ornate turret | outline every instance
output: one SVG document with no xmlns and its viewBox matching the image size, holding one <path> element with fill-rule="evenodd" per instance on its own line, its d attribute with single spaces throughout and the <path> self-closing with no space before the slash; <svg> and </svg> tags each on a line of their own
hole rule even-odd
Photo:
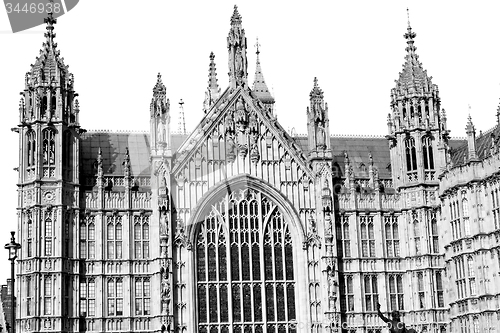
<svg viewBox="0 0 500 333">
<path fill-rule="evenodd" d="M 78 114 L 75 110 L 75 97 L 78 95 L 73 91 L 74 83 L 74 79 L 72 74 L 68 70 L 68 66 L 65 65 L 55 42 L 54 25 L 57 21 L 50 12 L 45 20 L 47 32 L 45 34 L 46 40 L 43 44 L 40 53 L 31 69 L 25 76 L 25 90 L 21 92 L 22 96 L 20 110 L 20 122 L 28 124 L 36 121 L 49 122 L 63 122 L 74 127 L 79 127 L 78 120 Z"/>
<path fill-rule="evenodd" d="M 440 106 L 439 91 L 437 85 L 432 84 L 432 77 L 429 77 L 423 67 L 416 52 L 416 48 L 414 40 L 416 36 L 408 22 L 407 33 L 403 34 L 407 43 L 405 61 L 402 72 L 400 72 L 398 80 L 396 80 L 396 87 L 391 90 L 391 101 L 393 128 L 391 133 L 418 128 L 428 129 L 436 126 L 439 121 L 439 110 Z"/>
<path fill-rule="evenodd" d="M 232 17 L 231 18 L 231 28 L 227 38 L 227 42 L 229 57 L 229 83 L 232 88 L 242 85 L 247 84 L 247 60 L 246 53 L 247 43 L 244 30 L 241 25 L 242 21 L 236 5 L 235 5 Z"/>
<path fill-rule="evenodd" d="M 328 115 L 328 105 L 324 101 L 323 92 L 318 85 L 317 78 L 314 78 L 314 83 L 312 91 L 310 93 L 310 107 L 307 108 L 307 120 L 309 143 L 309 147 L 311 151 L 311 157 L 322 157 L 331 154 L 330 145 L 329 120 Z"/>
<path fill-rule="evenodd" d="M 216 75 L 216 68 L 214 60 L 215 56 L 213 52 L 211 52 L 210 57 L 209 74 L 208 87 L 205 93 L 205 98 L 203 108 L 206 114 L 212 106 L 219 97 L 220 95 L 220 89 L 217 80 Z"/>
<path fill-rule="evenodd" d="M 153 97 L 150 106 L 151 143 L 151 149 L 158 152 L 165 149 L 165 153 L 170 152 L 171 148 L 170 123 L 170 106 L 169 99 L 166 98 L 166 88 L 162 81 L 161 75 L 159 72 L 157 76 L 157 81 L 153 89 Z"/>
<path fill-rule="evenodd" d="M 260 53 L 258 40 L 257 38 L 256 47 L 256 54 L 257 56 L 255 77 L 252 90 L 260 101 L 265 105 L 267 111 L 272 113 L 273 109 L 273 106 L 275 102 L 274 98 L 272 97 L 267 86 L 263 75 L 259 57 Z"/>
<path fill-rule="evenodd" d="M 404 35 L 407 44 L 405 62 L 396 82 L 396 86 L 391 91 L 391 112 L 388 116 L 387 123 L 389 132 L 387 137 L 391 142 L 391 161 L 394 184 L 397 187 L 411 183 L 419 182 L 437 182 L 436 170 L 443 170 L 446 166 L 446 153 L 448 138 L 448 133 L 445 122 L 440 118 L 440 102 L 438 86 L 432 83 L 432 77 L 428 76 L 422 65 L 416 52 L 415 40 L 416 34 L 412 29 L 408 19 L 407 31 Z"/>
</svg>

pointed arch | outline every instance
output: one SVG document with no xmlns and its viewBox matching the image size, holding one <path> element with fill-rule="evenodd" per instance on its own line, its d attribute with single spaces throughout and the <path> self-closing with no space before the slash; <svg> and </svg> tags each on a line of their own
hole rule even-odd
<svg viewBox="0 0 500 333">
<path fill-rule="evenodd" d="M 210 207 L 215 203 L 226 193 L 232 193 L 242 189 L 252 189 L 263 193 L 282 208 L 284 213 L 290 218 L 290 223 L 294 227 L 290 230 L 297 243 L 302 243 L 306 238 L 306 231 L 300 220 L 299 215 L 291 202 L 280 192 L 273 187 L 270 183 L 246 174 L 244 175 L 239 175 L 229 178 L 210 189 L 198 202 L 189 221 L 186 225 L 187 233 L 189 236 L 189 241 L 193 244 L 197 230 L 197 222 L 202 221 L 204 216 L 209 213 Z"/>
<path fill-rule="evenodd" d="M 414 171 L 417 169 L 416 150 L 415 143 L 415 139 L 412 137 L 408 137 L 410 138 L 405 139 L 405 149 L 406 161 L 407 171 L 409 172 Z"/>
<path fill-rule="evenodd" d="M 434 164 L 433 147 L 432 143 L 433 143 L 432 137 L 431 137 L 427 135 L 422 138 L 422 148 L 424 167 L 425 170 L 434 170 Z"/>
<path fill-rule="evenodd" d="M 42 131 L 42 135 L 43 159 L 43 165 L 46 166 L 54 166 L 56 162 L 55 161 L 55 132 L 53 129 L 47 128 Z"/>
<path fill-rule="evenodd" d="M 26 167 L 30 167 L 34 166 L 35 162 L 36 150 L 36 134 L 34 130 L 29 130 L 26 134 L 26 141 L 27 153 L 26 160 L 27 158 Z"/>
</svg>

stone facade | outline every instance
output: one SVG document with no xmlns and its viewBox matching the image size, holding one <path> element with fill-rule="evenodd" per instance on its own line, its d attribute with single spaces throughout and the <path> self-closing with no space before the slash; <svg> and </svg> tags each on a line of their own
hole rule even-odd
<svg viewBox="0 0 500 333">
<path fill-rule="evenodd" d="M 500 218 L 498 141 L 500 125 L 477 138 L 471 119 L 466 125 L 467 140 L 450 139 L 438 89 L 418 60 L 412 28 L 408 26 L 405 64 L 392 92 L 387 137 L 347 137 L 330 135 L 328 108 L 316 77 L 310 95 L 310 105 L 306 111 L 308 136 L 291 135 L 282 128 L 274 113 L 274 101 L 265 82 L 257 49 L 256 73 L 252 89 L 248 84 L 247 43 L 240 13 L 234 8 L 228 38 L 229 86 L 221 92 L 216 76 L 215 56 L 210 54 L 209 79 L 204 104 L 205 116 L 190 135 L 172 134 L 166 86 L 159 73 L 150 107 L 151 130 L 147 133 L 93 132 L 82 129 L 79 122 L 80 109 L 72 78 L 54 43 L 54 19 L 49 15 L 45 44 L 28 74 L 19 107 L 19 179 L 18 234 L 22 244 L 17 275 L 17 332 L 25 332 L 336 332 L 380 332 L 386 327 L 377 314 L 377 302 L 384 311 L 400 310 L 404 322 L 422 332 L 494 332 L 500 325 Z"/>
</svg>

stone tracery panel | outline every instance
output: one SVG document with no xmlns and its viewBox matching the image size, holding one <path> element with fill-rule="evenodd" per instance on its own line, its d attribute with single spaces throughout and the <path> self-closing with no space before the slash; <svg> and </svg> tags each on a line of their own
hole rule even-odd
<svg viewBox="0 0 500 333">
<path fill-rule="evenodd" d="M 197 314 L 200 332 L 295 332 L 294 322 L 296 317 L 294 262 L 292 239 L 286 217 L 273 202 L 261 193 L 250 190 L 242 190 L 230 194 L 212 206 L 198 226 L 195 249 Z"/>
</svg>

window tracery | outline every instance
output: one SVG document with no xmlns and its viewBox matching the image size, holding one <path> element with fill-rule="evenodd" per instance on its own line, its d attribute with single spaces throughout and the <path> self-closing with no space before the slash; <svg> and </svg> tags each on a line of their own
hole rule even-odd
<svg viewBox="0 0 500 333">
<path fill-rule="evenodd" d="M 107 259 L 122 259 L 122 217 L 118 215 L 107 216 Z"/>
<path fill-rule="evenodd" d="M 425 136 L 422 140 L 422 147 L 424 167 L 425 170 L 434 170 L 434 160 L 433 155 L 432 138 L 428 136 Z"/>
<path fill-rule="evenodd" d="M 134 218 L 134 253 L 135 259 L 149 259 L 149 216 L 140 215 L 142 216 L 135 215 Z"/>
<path fill-rule="evenodd" d="M 239 197 L 235 193 L 215 205 L 200 224 L 196 239 L 197 293 L 199 332 L 205 333 L 222 332 L 295 332 L 295 327 L 289 323 L 296 319 L 295 284 L 292 239 L 288 225 L 280 209 L 259 192 L 247 191 Z"/>
<path fill-rule="evenodd" d="M 80 224 L 80 258 L 85 259 L 95 259 L 95 216 L 87 216 L 85 221 Z"/>
<path fill-rule="evenodd" d="M 415 143 L 415 139 L 411 137 L 406 139 L 405 140 L 405 147 L 406 159 L 407 171 L 409 172 L 417 170 L 416 152 Z"/>
<path fill-rule="evenodd" d="M 45 220 L 45 231 L 44 235 L 45 243 L 45 256 L 52 256 L 52 236 L 53 232 L 52 228 L 53 228 L 52 220 L 50 216 L 47 216 Z"/>
<path fill-rule="evenodd" d="M 28 131 L 26 135 L 27 143 L 26 142 L 27 150 L 27 167 L 33 167 L 35 163 L 36 149 L 36 136 L 35 131 L 32 130 Z"/>
<path fill-rule="evenodd" d="M 398 217 L 394 215 L 390 215 L 388 216 L 384 216 L 385 228 L 386 243 L 387 257 L 399 257 L 400 255 L 399 238 Z"/>
</svg>

